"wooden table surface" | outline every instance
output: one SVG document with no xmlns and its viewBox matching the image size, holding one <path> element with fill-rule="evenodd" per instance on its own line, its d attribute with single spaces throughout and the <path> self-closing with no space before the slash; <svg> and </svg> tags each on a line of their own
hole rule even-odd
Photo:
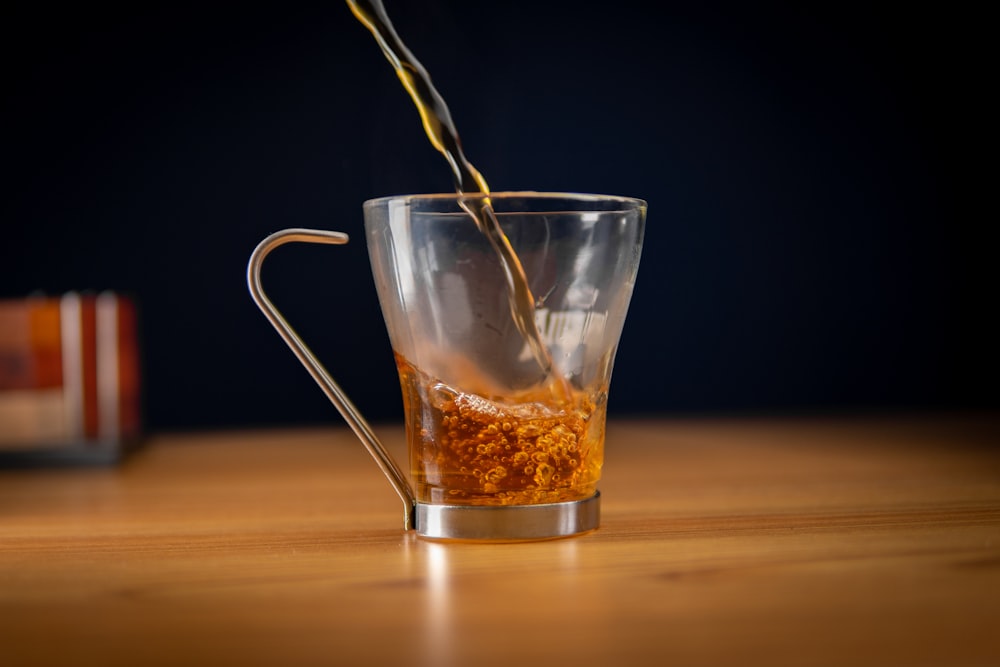
<svg viewBox="0 0 1000 667">
<path fill-rule="evenodd" d="M 1000 421 L 978 418 L 778 419 L 613 421 L 609 426 L 601 529 L 582 537 L 522 544 L 435 543 L 402 532 L 400 502 L 347 428 L 156 436 L 118 467 L 0 471 L 0 666 L 237 664 L 242 665 L 540 665 L 1000 665 Z M 388 426 L 377 429 L 395 455 L 403 457 L 402 429 Z"/>
</svg>

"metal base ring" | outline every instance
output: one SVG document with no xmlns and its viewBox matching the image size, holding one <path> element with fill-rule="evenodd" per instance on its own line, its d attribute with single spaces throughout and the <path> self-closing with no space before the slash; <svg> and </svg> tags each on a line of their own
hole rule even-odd
<svg viewBox="0 0 1000 667">
<path fill-rule="evenodd" d="M 427 504 L 420 502 L 415 503 L 415 530 L 419 536 L 438 539 L 506 541 L 538 540 L 570 536 L 596 529 L 600 522 L 600 492 L 585 500 L 549 504 L 506 506 L 472 506 Z"/>
</svg>

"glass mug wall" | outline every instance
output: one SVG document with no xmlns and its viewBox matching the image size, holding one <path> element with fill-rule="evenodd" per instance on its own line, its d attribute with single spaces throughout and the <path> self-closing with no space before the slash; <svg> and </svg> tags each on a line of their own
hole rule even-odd
<svg viewBox="0 0 1000 667">
<path fill-rule="evenodd" d="M 380 446 L 369 426 L 260 290 L 259 267 L 269 249 L 290 241 L 344 243 L 347 237 L 334 231 L 286 230 L 264 240 L 251 259 L 248 277 L 256 301 L 373 454 L 403 500 L 407 526 L 428 537 L 468 539 L 530 539 L 568 535 L 596 528 L 600 520 L 598 484 L 603 464 L 606 409 L 613 362 L 634 285 L 642 244 L 646 204 L 636 199 L 581 194 L 499 193 L 490 196 L 424 195 L 379 198 L 364 203 L 365 231 L 372 271 L 400 376 L 412 486 Z M 527 326 L 516 317 L 517 304 L 510 299 L 511 267 L 497 250 L 496 241 L 480 231 L 468 211 L 488 201 L 523 271 L 534 307 Z"/>
</svg>

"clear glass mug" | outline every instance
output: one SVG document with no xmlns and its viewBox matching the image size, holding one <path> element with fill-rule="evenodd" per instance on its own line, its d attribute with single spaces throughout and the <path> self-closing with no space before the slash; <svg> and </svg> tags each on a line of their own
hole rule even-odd
<svg viewBox="0 0 1000 667">
<path fill-rule="evenodd" d="M 411 482 L 385 451 L 369 425 L 262 291 L 260 266 L 270 250 L 289 242 L 343 244 L 348 236 L 338 232 L 289 228 L 271 235 L 259 244 L 248 265 L 248 284 L 255 301 L 365 445 L 404 502 L 404 527 L 428 538 L 510 540 L 559 537 L 589 531 L 599 526 L 599 480 L 603 463 L 606 408 L 613 363 L 638 269 L 647 205 L 638 199 L 598 195 L 524 192 L 491 194 L 489 202 L 522 268 L 534 300 L 533 323 L 545 352 L 541 356 L 513 315 L 505 267 L 495 247 L 467 212 L 482 196 L 418 195 L 379 198 L 364 203 L 365 230 L 371 266 L 402 386 Z"/>
</svg>

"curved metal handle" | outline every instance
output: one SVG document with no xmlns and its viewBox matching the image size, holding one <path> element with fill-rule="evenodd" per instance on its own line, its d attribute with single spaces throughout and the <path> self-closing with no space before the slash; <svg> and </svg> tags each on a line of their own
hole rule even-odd
<svg viewBox="0 0 1000 667">
<path fill-rule="evenodd" d="M 324 367 L 288 323 L 266 295 L 262 287 L 260 274 L 263 261 L 272 250 L 287 243 L 298 242 L 339 245 L 348 243 L 348 235 L 338 232 L 297 228 L 278 231 L 265 238 L 252 253 L 247 270 L 247 281 L 252 298 L 286 343 L 341 414 L 384 473 L 404 504 L 404 530 L 414 529 L 413 521 L 415 500 L 405 476 L 379 441 L 371 427 Z"/>
</svg>

